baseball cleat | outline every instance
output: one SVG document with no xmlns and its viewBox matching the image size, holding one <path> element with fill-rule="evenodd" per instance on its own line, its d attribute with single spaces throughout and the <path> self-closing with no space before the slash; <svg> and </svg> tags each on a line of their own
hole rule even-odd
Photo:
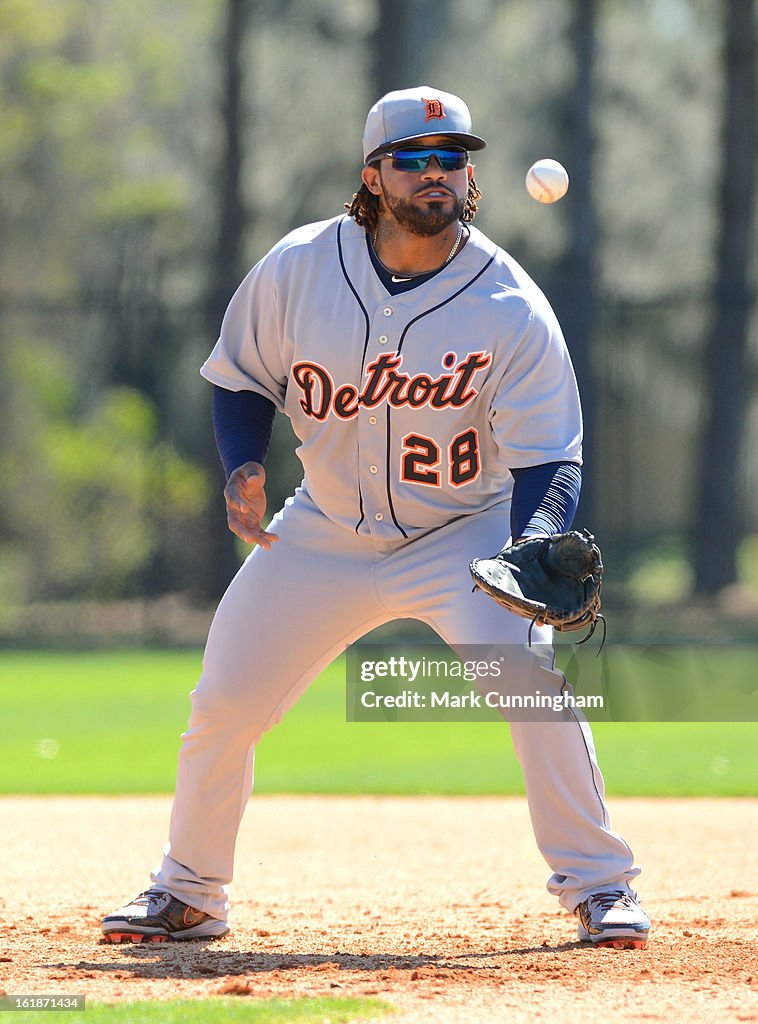
<svg viewBox="0 0 758 1024">
<path fill-rule="evenodd" d="M 228 933 L 229 929 L 225 922 L 193 908 L 160 889 L 151 888 L 138 896 L 127 905 L 104 918 L 101 927 L 106 941 L 112 943 L 139 943 L 143 942 L 159 943 L 171 940 L 183 940 L 201 938 L 220 938 Z"/>
<path fill-rule="evenodd" d="M 629 949 L 634 948 L 641 949 L 646 945 L 651 920 L 642 909 L 634 893 L 624 890 L 610 890 L 591 895 L 576 908 L 574 912 L 579 919 L 578 936 L 581 941 L 591 942 L 595 946 Z"/>
</svg>

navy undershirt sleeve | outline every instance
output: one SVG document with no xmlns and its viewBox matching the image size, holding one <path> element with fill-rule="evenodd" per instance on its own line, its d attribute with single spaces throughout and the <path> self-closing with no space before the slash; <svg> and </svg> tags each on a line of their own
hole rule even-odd
<svg viewBox="0 0 758 1024">
<path fill-rule="evenodd" d="M 212 403 L 213 423 L 216 445 L 228 479 L 233 470 L 249 461 L 263 463 L 269 447 L 276 408 L 273 402 L 264 396 L 250 391 L 234 392 L 213 384 Z"/>
<path fill-rule="evenodd" d="M 581 488 L 581 467 L 573 462 L 552 462 L 536 466 L 511 470 L 514 480 L 511 510 L 511 535 L 514 540 L 524 536 L 547 535 L 564 532 L 570 528 L 577 510 Z"/>
</svg>

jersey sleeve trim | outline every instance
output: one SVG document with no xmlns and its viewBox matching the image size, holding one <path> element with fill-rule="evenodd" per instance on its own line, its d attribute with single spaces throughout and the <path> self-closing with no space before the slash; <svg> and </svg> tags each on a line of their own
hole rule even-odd
<svg viewBox="0 0 758 1024">
<path fill-rule="evenodd" d="M 279 396 L 258 383 L 250 380 L 243 384 L 237 379 L 227 377 L 215 371 L 203 366 L 200 371 L 201 376 L 212 384 L 232 392 L 249 391 L 258 394 L 272 402 L 280 412 L 284 413 L 284 405 Z"/>
</svg>

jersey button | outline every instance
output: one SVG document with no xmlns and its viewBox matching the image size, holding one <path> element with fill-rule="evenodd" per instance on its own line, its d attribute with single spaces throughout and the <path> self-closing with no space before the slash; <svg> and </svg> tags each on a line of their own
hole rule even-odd
<svg viewBox="0 0 758 1024">
<path fill-rule="evenodd" d="M 378 472 L 378 467 L 375 465 L 370 465 L 369 469 L 372 474 L 377 474 Z"/>
<path fill-rule="evenodd" d="M 388 336 L 384 335 L 380 335 L 378 339 L 379 343 L 383 345 L 387 343 L 388 341 Z"/>
<path fill-rule="evenodd" d="M 372 416 L 369 417 L 369 424 L 372 425 L 376 425 L 377 423 L 377 417 L 376 417 L 372 415 Z"/>
<path fill-rule="evenodd" d="M 382 521 L 384 517 L 382 513 L 381 512 L 377 512 L 374 517 L 376 521 L 380 522 Z"/>
<path fill-rule="evenodd" d="M 387 317 L 391 316 L 393 312 L 392 308 L 388 307 L 384 307 L 383 312 L 384 316 Z"/>
</svg>

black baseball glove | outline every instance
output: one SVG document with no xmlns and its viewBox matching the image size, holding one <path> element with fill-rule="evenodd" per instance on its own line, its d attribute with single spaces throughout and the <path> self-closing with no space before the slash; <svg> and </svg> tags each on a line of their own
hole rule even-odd
<svg viewBox="0 0 758 1024">
<path fill-rule="evenodd" d="M 548 624 L 561 632 L 589 627 L 589 639 L 600 617 L 600 593 L 603 569 L 601 553 L 591 533 L 572 531 L 547 537 L 524 538 L 492 557 L 475 559 L 470 565 L 471 575 L 476 585 L 509 610 L 536 623 Z"/>
</svg>

